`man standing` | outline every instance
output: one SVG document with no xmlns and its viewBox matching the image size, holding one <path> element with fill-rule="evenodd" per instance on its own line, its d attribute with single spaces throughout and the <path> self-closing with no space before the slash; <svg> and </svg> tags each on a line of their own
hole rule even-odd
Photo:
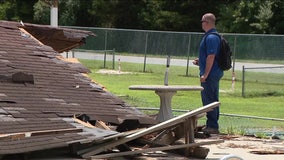
<svg viewBox="0 0 284 160">
<path fill-rule="evenodd" d="M 203 105 L 209 104 L 213 102 L 219 101 L 219 82 L 223 75 L 223 70 L 219 68 L 217 60 L 218 60 L 220 52 L 220 47 L 221 43 L 220 39 L 217 35 L 209 33 L 216 32 L 215 23 L 216 19 L 213 13 L 207 13 L 202 16 L 201 22 L 202 24 L 202 28 L 205 32 L 200 44 L 199 53 L 199 57 L 193 61 L 193 64 L 199 65 L 200 74 L 200 78 L 201 86 L 205 89 L 201 92 L 201 96 Z M 202 131 L 206 134 L 219 134 L 219 126 L 218 122 L 219 118 L 219 107 L 215 107 L 212 111 L 207 112 L 206 128 Z"/>
</svg>

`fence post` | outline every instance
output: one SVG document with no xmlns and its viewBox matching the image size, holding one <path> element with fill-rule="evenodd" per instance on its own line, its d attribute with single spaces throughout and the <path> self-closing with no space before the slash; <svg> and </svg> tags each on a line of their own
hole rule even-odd
<svg viewBox="0 0 284 160">
<path fill-rule="evenodd" d="M 113 56 L 113 64 L 112 67 L 113 65 L 112 69 L 115 69 L 115 50 L 114 48 L 112 52 Z"/>
<path fill-rule="evenodd" d="M 189 72 L 188 74 L 189 68 L 189 60 L 190 54 L 190 50 L 191 44 L 190 46 L 191 42 L 191 34 L 189 34 L 189 38 L 188 47 L 187 54 L 188 52 L 187 59 L 187 65 L 186 72 L 186 76 L 188 76 Z"/>
<path fill-rule="evenodd" d="M 234 39 L 234 43 L 233 56 L 232 55 L 233 60 L 232 73 L 232 89 L 234 92 L 235 88 L 235 79 L 236 75 L 235 70 L 235 60 L 236 46 L 236 42 L 237 38 L 235 35 Z"/>
<path fill-rule="evenodd" d="M 148 37 L 148 32 L 146 32 L 145 44 L 144 53 L 144 65 L 143 72 L 147 71 L 146 70 L 146 59 L 147 51 Z"/>
<path fill-rule="evenodd" d="M 242 97 L 245 97 L 245 66 L 242 66 Z"/>
<path fill-rule="evenodd" d="M 107 52 L 106 54 L 107 50 L 106 52 L 107 46 L 107 29 L 105 32 L 105 42 L 104 51 L 105 49 L 104 58 L 104 68 L 106 68 L 106 56 Z"/>
</svg>

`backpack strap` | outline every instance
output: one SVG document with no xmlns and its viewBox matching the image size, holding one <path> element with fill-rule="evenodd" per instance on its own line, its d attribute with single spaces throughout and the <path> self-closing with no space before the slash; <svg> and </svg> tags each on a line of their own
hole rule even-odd
<svg viewBox="0 0 284 160">
<path fill-rule="evenodd" d="M 218 36 L 221 42 L 221 35 L 219 33 L 215 32 L 212 32 L 205 34 L 204 43 L 206 48 L 206 39 L 208 35 L 213 34 Z"/>
<path fill-rule="evenodd" d="M 206 34 L 205 35 L 204 42 L 205 48 L 207 48 L 206 43 L 206 39 L 209 34 L 213 34 L 218 36 L 220 40 L 220 44 L 220 46 L 222 42 L 221 41 L 222 41 L 221 36 L 219 33 L 215 32 L 211 32 Z M 216 56 L 216 59 L 218 63 L 219 61 L 219 56 Z M 221 48 L 220 49 L 221 51 Z"/>
<path fill-rule="evenodd" d="M 213 34 L 218 36 L 220 40 L 220 46 L 222 42 L 221 43 L 222 38 L 221 40 L 221 35 L 219 33 L 215 32 L 211 32 L 206 34 L 205 33 L 204 41 L 205 49 L 207 47 L 206 44 L 206 39 L 209 34 Z"/>
</svg>

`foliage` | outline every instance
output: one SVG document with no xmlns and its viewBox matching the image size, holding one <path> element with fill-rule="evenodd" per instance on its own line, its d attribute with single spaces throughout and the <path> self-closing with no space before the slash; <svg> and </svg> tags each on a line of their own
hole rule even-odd
<svg viewBox="0 0 284 160">
<path fill-rule="evenodd" d="M 283 22 L 284 16 L 284 1 L 282 0 L 274 0 L 275 3 L 272 6 L 273 16 L 269 21 L 269 27 L 270 27 L 272 31 L 271 33 L 282 34 L 284 33 L 284 20 Z"/>
<path fill-rule="evenodd" d="M 76 0 L 72 1 L 73 0 L 67 0 L 65 1 L 59 1 L 59 7 L 58 11 L 60 16 L 58 21 L 59 25 L 74 25 L 76 24 L 76 20 L 80 18 L 77 15 L 78 12 L 80 12 L 80 1 Z M 38 2 L 34 4 L 34 20 L 36 23 L 45 24 L 49 24 L 50 20 L 50 8 L 49 4 L 42 0 L 39 0 Z"/>
<path fill-rule="evenodd" d="M 118 0 L 114 7 L 113 12 L 112 12 L 114 16 L 114 26 L 117 28 L 128 28 L 133 29 L 140 28 L 141 30 L 140 25 L 141 21 L 143 21 L 139 15 L 141 13 L 141 9 L 145 7 L 146 2 L 142 0 L 128 0 L 126 1 Z"/>
<path fill-rule="evenodd" d="M 185 29 L 189 27 L 183 22 L 187 22 L 189 20 L 181 13 L 178 11 L 183 9 L 185 5 L 186 1 L 149 1 L 146 5 L 146 7 L 142 9 L 142 11 L 140 15 L 140 19 L 142 20 L 141 28 L 144 28 L 148 26 L 150 30 L 169 30 L 167 31 L 174 30 L 187 30 Z"/>
<path fill-rule="evenodd" d="M 33 14 L 33 10 L 32 7 L 34 4 L 36 0 L 3 0 L 1 1 L 0 2 L 0 19 L 5 20 L 19 21 L 22 20 L 26 22 L 32 22 L 33 20 L 31 16 Z"/>
<path fill-rule="evenodd" d="M 237 30 L 240 32 L 238 33 L 245 33 L 249 30 L 250 34 L 252 32 L 254 32 L 254 28 L 250 28 L 249 25 L 255 21 L 255 16 L 257 13 L 257 9 L 255 8 L 259 5 L 256 3 L 260 3 L 257 1 L 250 1 L 242 0 L 234 4 L 237 6 L 235 6 L 236 8 L 233 13 L 233 20 L 231 23 L 233 24 L 231 28 L 231 32 L 232 30 L 233 32 Z"/>
<path fill-rule="evenodd" d="M 76 25 L 76 20 L 79 19 L 78 14 L 80 11 L 80 1 L 76 1 L 68 0 L 66 1 L 59 1 L 62 3 L 59 3 L 60 13 L 61 16 L 59 18 L 60 25 Z M 62 7 L 62 11 L 61 9 Z"/>
<path fill-rule="evenodd" d="M 88 26 L 95 27 L 136 29 L 170 31 L 180 31 L 201 32 L 200 22 L 201 16 L 205 13 L 210 12 L 215 14 L 217 18 L 217 27 L 220 32 L 235 33 L 258 33 L 279 34 L 284 33 L 284 24 L 283 20 L 284 4 L 283 0 L 256 0 L 252 1 L 242 0 L 213 0 L 203 1 L 185 0 L 181 1 L 177 0 L 150 0 L 87 0 L 59 0 L 59 25 L 77 26 L 88 27 Z M 9 20 L 29 22 L 44 24 L 49 24 L 50 6 L 48 6 L 48 0 L 2 0 L 0 3 L 0 18 L 3 20 Z"/>
<path fill-rule="evenodd" d="M 94 17 L 90 23 L 91 26 L 103 27 L 108 28 L 115 27 L 114 23 L 116 18 L 116 16 L 114 16 L 114 10 L 117 9 L 116 6 L 118 2 L 117 0 L 112 0 L 114 1 L 108 0 L 95 0 L 90 3 L 91 7 L 91 8 L 88 9 L 88 13 L 92 16 Z"/>
<path fill-rule="evenodd" d="M 33 7 L 34 7 L 34 21 L 35 23 L 44 24 L 49 24 L 50 14 L 50 9 L 48 5 L 42 1 L 37 1 L 39 2 L 35 3 Z"/>
<path fill-rule="evenodd" d="M 2 1 L 0 7 L 0 18 L 2 19 L 9 20 L 13 20 L 13 15 L 14 17 L 13 12 L 13 8 L 15 8 L 15 6 L 13 2 L 11 1 Z"/>
<path fill-rule="evenodd" d="M 32 23 L 33 21 L 33 6 L 37 0 L 16 0 L 15 5 L 16 3 L 15 14 L 16 12 L 15 18 L 16 16 L 17 20 L 24 20 L 22 21 Z"/>
<path fill-rule="evenodd" d="M 271 18 L 272 18 L 273 14 L 272 9 L 271 11 L 273 3 L 274 2 L 266 1 L 262 4 L 261 4 L 257 15 L 254 17 L 260 22 L 256 23 L 251 23 L 250 25 L 254 27 L 260 32 L 266 33 L 267 31 L 269 34 L 270 27 L 269 29 L 269 25 L 268 23 Z"/>
</svg>

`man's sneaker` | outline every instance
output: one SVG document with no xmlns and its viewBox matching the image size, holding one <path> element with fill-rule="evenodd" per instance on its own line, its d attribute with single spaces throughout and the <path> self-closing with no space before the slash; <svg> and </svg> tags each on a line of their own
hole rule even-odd
<svg viewBox="0 0 284 160">
<path fill-rule="evenodd" d="M 206 127 L 206 128 L 202 130 L 204 134 L 208 135 L 207 134 L 209 135 L 214 134 L 219 134 L 219 130 L 217 129 Z"/>
</svg>

